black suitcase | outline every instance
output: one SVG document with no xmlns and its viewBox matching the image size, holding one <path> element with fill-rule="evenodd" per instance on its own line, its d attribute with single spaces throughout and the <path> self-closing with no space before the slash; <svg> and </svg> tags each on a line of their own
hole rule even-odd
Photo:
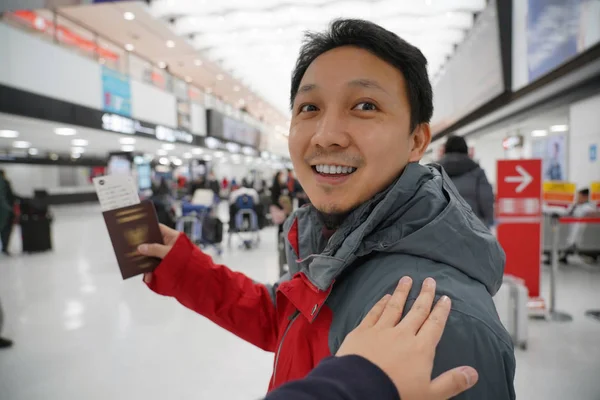
<svg viewBox="0 0 600 400">
<path fill-rule="evenodd" d="M 223 224 L 218 218 L 211 216 L 207 216 L 204 220 L 202 226 L 202 240 L 207 243 L 214 244 L 220 244 L 223 239 Z"/>
<path fill-rule="evenodd" d="M 26 253 L 40 252 L 52 250 L 51 228 L 52 218 L 48 215 L 26 215 L 21 216 L 20 221 L 22 241 L 22 251 Z"/>
</svg>

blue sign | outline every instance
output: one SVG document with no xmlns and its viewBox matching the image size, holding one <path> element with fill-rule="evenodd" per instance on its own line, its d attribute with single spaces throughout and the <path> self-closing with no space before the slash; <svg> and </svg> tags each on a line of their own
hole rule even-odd
<svg viewBox="0 0 600 400">
<path fill-rule="evenodd" d="M 102 71 L 103 101 L 103 109 L 109 112 L 126 116 L 131 116 L 131 91 L 129 77 L 107 67 L 103 66 Z"/>
<path fill-rule="evenodd" d="M 595 144 L 593 144 L 589 146 L 589 158 L 590 162 L 596 162 L 597 160 L 597 145 Z"/>
</svg>

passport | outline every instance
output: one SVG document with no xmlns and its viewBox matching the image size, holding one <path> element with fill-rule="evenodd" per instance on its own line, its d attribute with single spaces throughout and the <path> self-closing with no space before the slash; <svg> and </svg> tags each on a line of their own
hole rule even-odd
<svg viewBox="0 0 600 400">
<path fill-rule="evenodd" d="M 123 279 L 127 279 L 148 272 L 152 272 L 160 264 L 161 259 L 144 256 L 138 253 L 137 248 L 140 244 L 149 243 L 155 243 L 164 244 L 154 206 L 151 201 L 147 200 L 140 203 L 103 212 L 103 216 L 105 221 Z"/>
</svg>

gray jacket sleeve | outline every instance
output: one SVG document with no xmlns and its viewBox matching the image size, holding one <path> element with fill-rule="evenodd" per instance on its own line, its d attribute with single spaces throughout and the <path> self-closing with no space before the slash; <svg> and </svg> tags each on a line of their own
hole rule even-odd
<svg viewBox="0 0 600 400">
<path fill-rule="evenodd" d="M 479 374 L 479 381 L 475 386 L 455 398 L 461 400 L 515 400 L 514 382 L 515 364 L 513 347 L 508 335 L 499 335 L 498 328 L 494 329 L 490 327 L 486 321 L 460 310 L 465 307 L 470 308 L 465 302 L 473 299 L 459 299 L 444 289 L 445 284 L 448 280 L 435 275 L 440 290 L 436 296 L 436 302 L 442 294 L 448 294 L 453 300 L 453 306 L 441 340 L 437 346 L 432 375 L 432 379 L 455 367 L 470 366 L 476 369 Z M 374 304 L 387 293 L 393 293 L 399 278 L 387 276 L 385 281 L 392 282 L 382 286 L 377 290 L 369 290 L 370 294 L 361 298 L 361 306 L 355 303 L 350 307 L 361 310 L 356 314 L 350 312 L 345 315 L 338 315 L 336 328 L 338 333 L 332 342 L 332 354 L 336 351 L 346 335 L 357 326 Z M 420 290 L 421 277 L 412 277 L 415 280 L 403 314 L 408 313 L 417 297 Z M 496 311 L 490 308 L 490 312 Z"/>
<path fill-rule="evenodd" d="M 480 378 L 478 382 L 474 387 L 455 397 L 455 399 L 466 400 L 477 400 L 481 399 L 496 400 L 512 400 L 516 398 L 513 381 L 514 381 L 515 362 L 511 344 L 501 342 L 499 338 L 495 336 L 483 322 L 453 310 L 450 315 L 441 340 L 436 350 L 432 378 L 439 376 L 444 372 L 460 366 L 471 366 L 477 370 Z"/>
<path fill-rule="evenodd" d="M 495 199 L 492 187 L 487 178 L 484 170 L 480 169 L 479 171 L 477 193 L 480 211 L 482 215 L 484 223 L 489 227 L 493 225 L 494 221 L 494 207 Z"/>
</svg>

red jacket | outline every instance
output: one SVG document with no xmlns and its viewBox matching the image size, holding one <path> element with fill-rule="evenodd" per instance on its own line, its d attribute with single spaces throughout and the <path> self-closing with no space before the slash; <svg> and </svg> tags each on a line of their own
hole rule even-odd
<svg viewBox="0 0 600 400">
<path fill-rule="evenodd" d="M 324 358 L 331 355 L 328 344 L 328 329 L 331 322 L 331 312 L 323 304 L 329 292 L 320 291 L 310 284 L 302 273 L 275 287 L 256 283 L 242 273 L 235 272 L 222 265 L 215 264 L 210 256 L 206 255 L 190 242 L 185 235 L 181 235 L 172 249 L 154 273 L 154 278 L 149 286 L 154 291 L 162 295 L 175 297 L 180 303 L 204 316 L 220 326 L 264 350 L 275 352 L 274 370 L 269 386 L 270 390 L 286 382 L 304 377 Z"/>
</svg>

